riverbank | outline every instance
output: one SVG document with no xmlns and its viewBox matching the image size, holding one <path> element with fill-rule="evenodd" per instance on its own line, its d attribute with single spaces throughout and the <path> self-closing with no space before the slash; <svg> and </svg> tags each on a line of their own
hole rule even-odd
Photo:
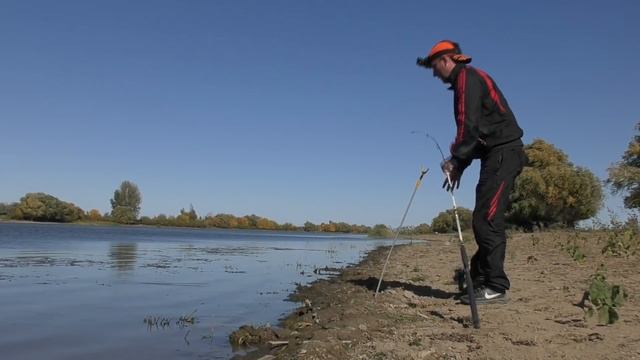
<svg viewBox="0 0 640 360">
<path fill-rule="evenodd" d="M 452 279 L 453 272 L 460 264 L 459 247 L 449 236 L 430 237 L 427 243 L 418 242 L 394 248 L 384 279 L 382 292 L 374 299 L 374 292 L 389 248 L 380 248 L 369 253 L 361 263 L 343 270 L 339 275 L 298 289 L 292 298 L 304 305 L 283 320 L 281 328 L 271 332 L 271 342 L 238 359 L 535 359 L 627 359 L 640 358 L 640 275 L 637 270 L 640 263 L 637 256 L 621 257 L 608 257 L 602 254 L 607 234 L 560 233 L 516 234 L 509 241 L 505 263 L 512 282 L 509 304 L 479 307 L 482 326 L 478 331 L 470 326 L 469 308 L 457 300 L 457 286 Z M 598 269 L 603 269 L 609 283 L 623 286 L 629 295 L 627 301 L 619 310 L 620 320 L 612 325 L 598 325 L 595 318 L 586 316 L 583 308 L 578 305 Z M 577 262 L 575 252 L 567 250 L 576 245 L 585 258 Z M 467 244 L 469 254 L 475 252 L 475 244 Z"/>
</svg>

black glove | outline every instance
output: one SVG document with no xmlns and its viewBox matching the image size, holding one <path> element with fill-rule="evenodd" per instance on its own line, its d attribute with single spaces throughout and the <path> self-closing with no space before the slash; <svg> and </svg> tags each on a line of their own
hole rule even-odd
<svg viewBox="0 0 640 360">
<path fill-rule="evenodd" d="M 455 165 L 451 160 L 446 160 L 448 161 L 443 162 L 441 166 L 442 170 L 445 174 L 445 178 L 443 183 L 442 188 L 449 192 L 459 188 L 462 173 Z M 450 178 L 451 183 L 448 182 Z M 446 177 L 448 174 L 448 178 Z"/>
</svg>

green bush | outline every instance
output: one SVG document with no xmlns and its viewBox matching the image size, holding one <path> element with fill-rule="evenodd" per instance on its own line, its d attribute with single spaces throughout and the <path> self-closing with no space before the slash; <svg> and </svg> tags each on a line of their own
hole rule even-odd
<svg viewBox="0 0 640 360">
<path fill-rule="evenodd" d="M 382 224 L 377 224 L 368 232 L 368 236 L 374 238 L 388 238 L 392 237 L 392 233 L 391 231 L 386 225 Z"/>
<path fill-rule="evenodd" d="M 536 138 L 532 143 L 525 146 L 528 162 L 515 183 L 514 189 L 510 197 L 512 202 L 506 216 L 509 223 L 530 231 L 536 228 L 548 228 L 555 224 L 565 227 L 574 227 L 578 221 L 587 219 L 595 215 L 600 208 L 603 200 L 602 186 L 599 180 L 590 170 L 572 164 L 565 153 L 551 144 Z"/>
<path fill-rule="evenodd" d="M 84 211 L 72 203 L 62 201 L 51 195 L 43 193 L 27 193 L 20 201 L 10 212 L 10 218 L 17 220 L 24 220 L 50 222 L 72 222 L 81 219 L 84 215 Z"/>
<path fill-rule="evenodd" d="M 432 220 L 431 229 L 434 232 L 442 233 L 457 232 L 457 226 L 455 217 L 455 213 L 453 209 L 450 209 L 445 211 L 441 212 Z M 470 210 L 460 206 L 457 210 L 460 223 L 461 230 L 464 231 L 471 229 L 472 225 L 473 212 Z"/>
<path fill-rule="evenodd" d="M 620 285 L 610 285 L 606 280 L 605 275 L 601 272 L 597 272 L 593 277 L 588 291 L 584 295 L 582 302 L 582 306 L 586 309 L 586 315 L 590 317 L 597 315 L 599 324 L 612 324 L 619 320 L 618 310 L 624 303 L 628 295 Z"/>
<path fill-rule="evenodd" d="M 575 232 L 571 235 L 567 236 L 567 239 L 565 243 L 561 245 L 561 248 L 569 254 L 569 255 L 574 261 L 579 262 L 583 261 L 586 257 L 579 243 L 580 242 L 584 243 L 586 241 L 586 237 L 582 236 L 577 232 Z"/>
<path fill-rule="evenodd" d="M 606 232 L 606 244 L 602 249 L 602 253 L 608 256 L 626 256 L 635 255 L 640 247 L 640 230 L 639 232 L 637 217 L 632 216 L 624 223 L 612 217 L 611 225 Z"/>
<path fill-rule="evenodd" d="M 628 145 L 627 149 L 623 155 L 621 160 L 608 169 L 609 173 L 607 182 L 612 188 L 614 194 L 621 193 L 625 193 L 624 203 L 626 208 L 633 209 L 640 209 L 640 134 L 636 134 Z M 636 123 L 636 130 L 640 130 L 640 123 Z"/>
</svg>

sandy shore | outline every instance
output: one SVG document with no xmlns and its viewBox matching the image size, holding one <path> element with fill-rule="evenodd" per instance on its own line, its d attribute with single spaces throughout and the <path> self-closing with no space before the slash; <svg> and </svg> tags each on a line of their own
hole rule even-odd
<svg viewBox="0 0 640 360">
<path fill-rule="evenodd" d="M 274 329 L 258 349 L 241 358 L 256 359 L 530 359 L 640 359 L 640 305 L 637 294 L 640 287 L 639 260 L 637 256 L 625 257 L 606 257 L 600 253 L 606 241 L 605 235 L 564 233 L 516 234 L 509 240 L 506 261 L 507 270 L 512 282 L 509 304 L 480 306 L 481 330 L 470 327 L 470 309 L 457 300 L 457 286 L 452 279 L 453 271 L 461 265 L 458 244 L 447 236 L 395 247 L 383 283 L 383 291 L 374 299 L 374 291 L 389 248 L 373 250 L 360 264 L 346 269 L 337 276 L 298 289 L 293 298 L 303 304 L 297 311 L 284 319 L 279 329 Z M 586 317 L 583 309 L 578 306 L 591 281 L 591 277 L 604 264 L 608 282 L 624 286 L 629 296 L 619 312 L 620 320 L 611 326 L 598 325 L 595 318 Z M 575 261 L 565 249 L 567 244 L 577 244 L 586 255 L 585 261 Z M 469 254 L 475 252 L 475 244 L 467 244 Z"/>
</svg>

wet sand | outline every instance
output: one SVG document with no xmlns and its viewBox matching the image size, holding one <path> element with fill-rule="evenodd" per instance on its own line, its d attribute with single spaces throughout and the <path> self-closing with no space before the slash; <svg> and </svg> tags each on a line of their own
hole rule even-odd
<svg viewBox="0 0 640 360">
<path fill-rule="evenodd" d="M 578 234 L 571 232 L 554 233 L 515 234 L 509 239 L 505 265 L 512 282 L 509 304 L 480 306 L 481 329 L 477 330 L 471 326 L 469 307 L 459 303 L 457 286 L 452 279 L 453 271 L 460 266 L 459 246 L 450 236 L 429 237 L 429 241 L 394 247 L 383 283 L 383 290 L 376 299 L 374 293 L 389 247 L 384 247 L 373 251 L 359 264 L 346 269 L 331 279 L 320 280 L 299 289 L 291 297 L 302 304 L 298 310 L 286 317 L 265 344 L 241 358 L 254 359 L 549 359 L 640 359 L 640 303 L 637 295 L 640 288 L 639 257 L 606 257 L 600 252 L 606 242 L 606 234 Z M 611 326 L 598 325 L 595 318 L 586 317 L 584 309 L 578 306 L 594 275 L 602 263 L 606 268 L 607 282 L 624 286 L 629 298 L 619 310 L 620 320 Z M 567 244 L 577 244 L 587 257 L 582 261 L 576 262 L 566 250 Z M 472 255 L 476 245 L 469 243 L 466 250 Z"/>
</svg>

